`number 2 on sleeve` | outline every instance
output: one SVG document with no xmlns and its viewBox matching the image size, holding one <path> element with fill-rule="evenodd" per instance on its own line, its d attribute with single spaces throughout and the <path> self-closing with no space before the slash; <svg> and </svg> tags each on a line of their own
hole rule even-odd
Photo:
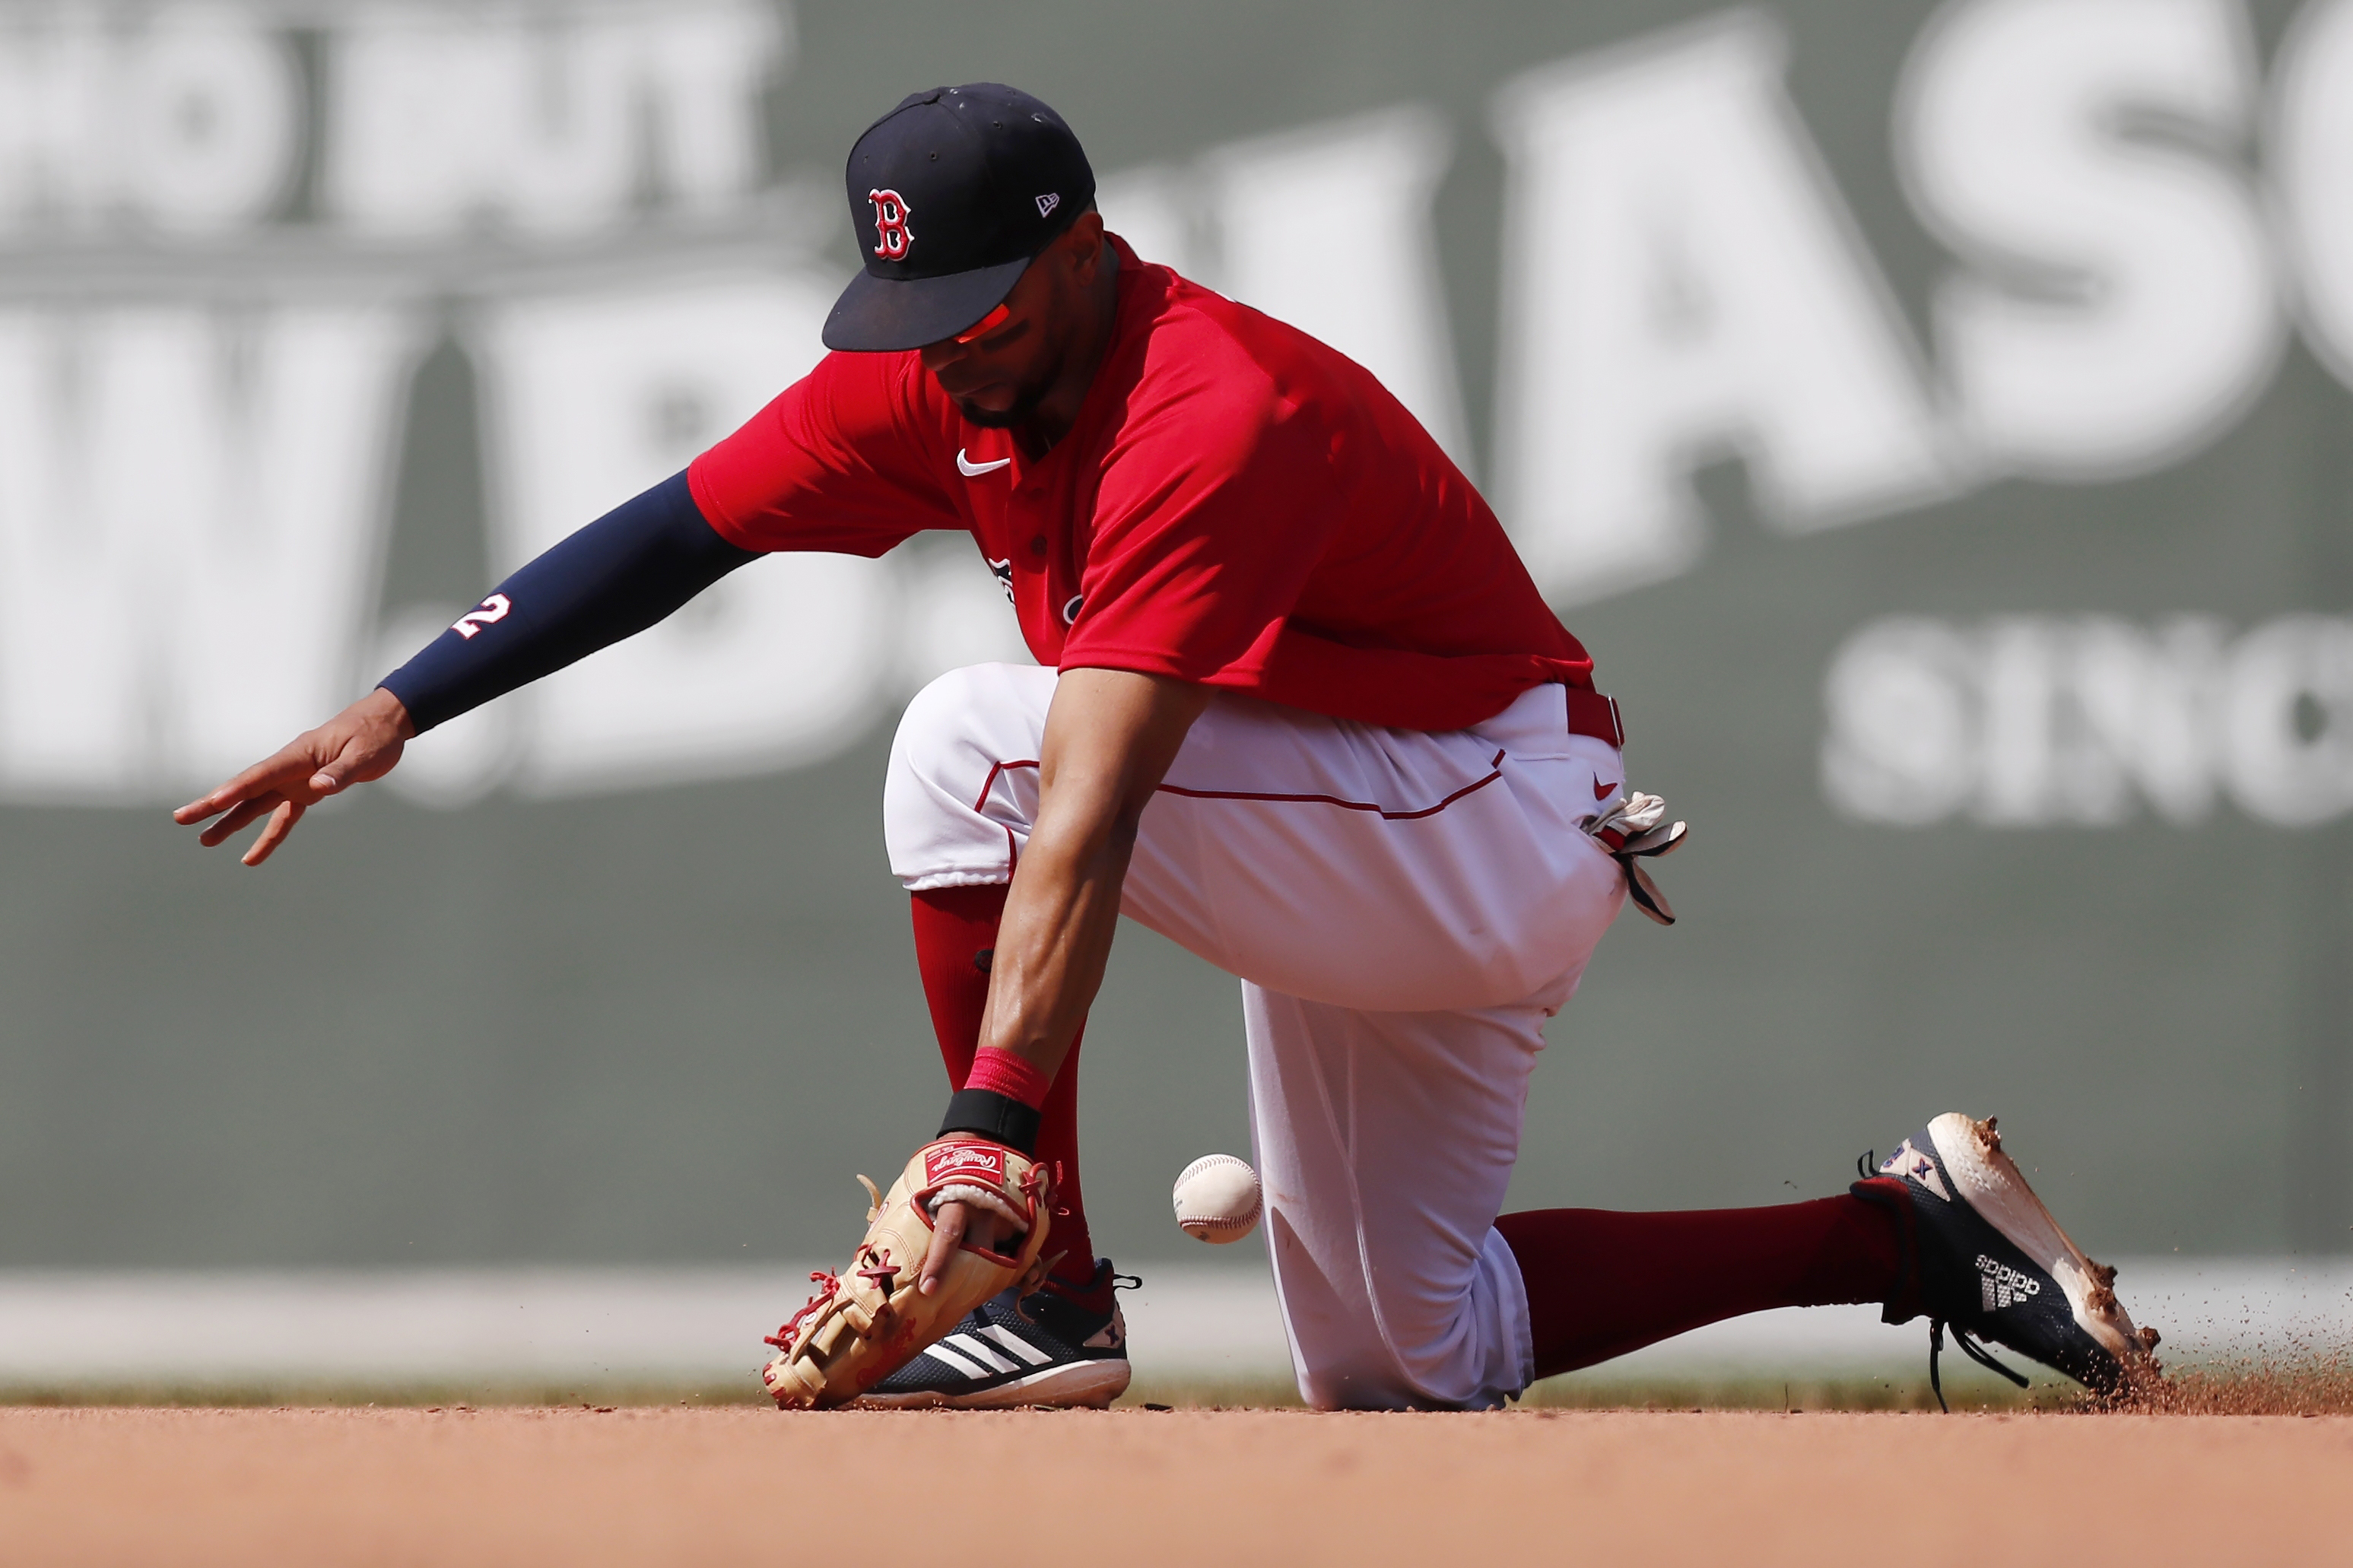
<svg viewBox="0 0 2353 1568">
<path fill-rule="evenodd" d="M 484 600 L 480 607 L 460 616 L 451 626 L 461 637 L 471 640 L 484 626 L 504 619 L 511 610 L 511 602 L 505 595 L 494 594 Z"/>
</svg>

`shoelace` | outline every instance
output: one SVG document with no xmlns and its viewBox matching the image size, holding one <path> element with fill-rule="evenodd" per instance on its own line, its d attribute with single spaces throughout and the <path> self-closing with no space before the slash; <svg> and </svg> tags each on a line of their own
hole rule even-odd
<svg viewBox="0 0 2353 1568">
<path fill-rule="evenodd" d="M 1037 1321 L 1028 1307 L 1028 1302 L 1048 1293 L 1042 1285 L 1039 1289 L 1015 1300 L 1014 1310 L 1023 1322 L 1034 1324 Z M 1123 1289 L 1133 1289 L 1141 1288 L 1145 1282 L 1140 1276 L 1121 1273 L 1114 1270 L 1111 1277 L 1114 1292 Z"/>
<path fill-rule="evenodd" d="M 1953 1324 L 1952 1334 L 1957 1346 L 1971 1360 L 2008 1379 L 2021 1389 L 2029 1387 L 2029 1379 L 2000 1362 L 1957 1324 Z M 1942 1411 L 1948 1414 L 1949 1408 L 1941 1391 L 1938 1360 L 1947 1322 L 1943 1318 L 1931 1318 L 1929 1371 L 1932 1387 Z"/>
<path fill-rule="evenodd" d="M 1951 1326 L 1955 1342 L 1968 1358 L 2010 1380 L 2021 1389 L 2030 1387 L 2029 1379 L 1999 1361 L 1957 1324 Z M 1950 1409 L 1942 1393 L 1939 1359 L 1947 1321 L 1939 1316 L 1930 1318 L 1929 1374 L 1932 1387 L 1942 1411 L 1948 1414 Z M 1878 1173 L 1876 1152 L 1874 1148 L 1858 1157 L 1857 1168 L 1860 1178 L 1870 1181 Z"/>
</svg>

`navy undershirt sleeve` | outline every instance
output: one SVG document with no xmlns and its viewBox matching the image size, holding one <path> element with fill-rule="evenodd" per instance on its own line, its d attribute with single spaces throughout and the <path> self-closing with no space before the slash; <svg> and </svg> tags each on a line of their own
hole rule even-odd
<svg viewBox="0 0 2353 1568">
<path fill-rule="evenodd" d="M 401 700 L 419 733 L 655 624 L 757 554 L 723 539 L 701 514 L 683 470 L 584 527 L 518 570 L 476 609 L 378 684 Z"/>
</svg>

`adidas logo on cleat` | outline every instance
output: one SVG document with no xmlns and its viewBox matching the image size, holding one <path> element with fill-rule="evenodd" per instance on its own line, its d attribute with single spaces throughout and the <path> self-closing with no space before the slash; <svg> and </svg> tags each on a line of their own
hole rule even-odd
<svg viewBox="0 0 2353 1568">
<path fill-rule="evenodd" d="M 1989 1343 L 2035 1360 L 2099 1393 L 2112 1393 L 2134 1375 L 2153 1371 L 2150 1339 L 2135 1326 L 2108 1287 L 2110 1271 L 2091 1260 L 2065 1236 L 2002 1147 L 1995 1123 L 1953 1112 L 1938 1116 L 1903 1142 L 1884 1163 L 1871 1153 L 1860 1161 L 1852 1194 L 1912 1217 L 1917 1270 L 1882 1311 L 1889 1321 L 1928 1319 L 1930 1385 L 1942 1402 L 1939 1358 L 1948 1336 L 1968 1358 L 2023 1388 L 2029 1379 L 1991 1354 Z"/>
<path fill-rule="evenodd" d="M 1981 1309 L 1989 1312 L 2016 1305 L 2021 1305 L 2041 1291 L 2041 1282 L 2020 1271 L 1979 1254 L 1975 1260 L 1980 1275 Z"/>
</svg>

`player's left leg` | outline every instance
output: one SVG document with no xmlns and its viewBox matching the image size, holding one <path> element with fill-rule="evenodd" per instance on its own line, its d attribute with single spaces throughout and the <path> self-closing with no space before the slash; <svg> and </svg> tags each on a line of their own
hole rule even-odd
<svg viewBox="0 0 2353 1568">
<path fill-rule="evenodd" d="M 1316 1409 L 1493 1408 L 1526 1385 L 1535 1364 L 1528 1301 L 1514 1251 L 1493 1226 L 1518 1149 L 1526 1085 L 1541 1046 L 1546 997 L 1523 1005 L 1463 1012 L 1366 1012 L 1243 984 L 1256 1153 L 1265 1191 L 1267 1236 L 1302 1396 Z"/>
<path fill-rule="evenodd" d="M 1722 1319 L 1778 1307 L 1891 1301 L 1907 1289 L 1911 1266 L 1899 1208 L 1851 1194 L 1771 1207 L 1675 1213 L 1619 1213 L 1564 1208 L 1497 1215 L 1519 1146 L 1525 1088 L 1556 993 L 1512 1007 L 1428 1015 L 1353 1011 L 1245 986 L 1257 1152 L 1267 1194 L 1269 1240 L 1303 1398 L 1320 1408 L 1491 1407 L 1538 1378 L 1591 1364 Z"/>
<path fill-rule="evenodd" d="M 1781 1307 L 1888 1302 L 1906 1279 L 1906 1252 L 1898 1213 L 1852 1194 L 1788 1205 L 1728 1210 L 1632 1213 L 1575 1209 L 1539 1210 L 1504 1215 L 1494 1223 L 1518 1262 L 1528 1301 L 1535 1378 L 1591 1365 L 1724 1319 Z"/>
</svg>

